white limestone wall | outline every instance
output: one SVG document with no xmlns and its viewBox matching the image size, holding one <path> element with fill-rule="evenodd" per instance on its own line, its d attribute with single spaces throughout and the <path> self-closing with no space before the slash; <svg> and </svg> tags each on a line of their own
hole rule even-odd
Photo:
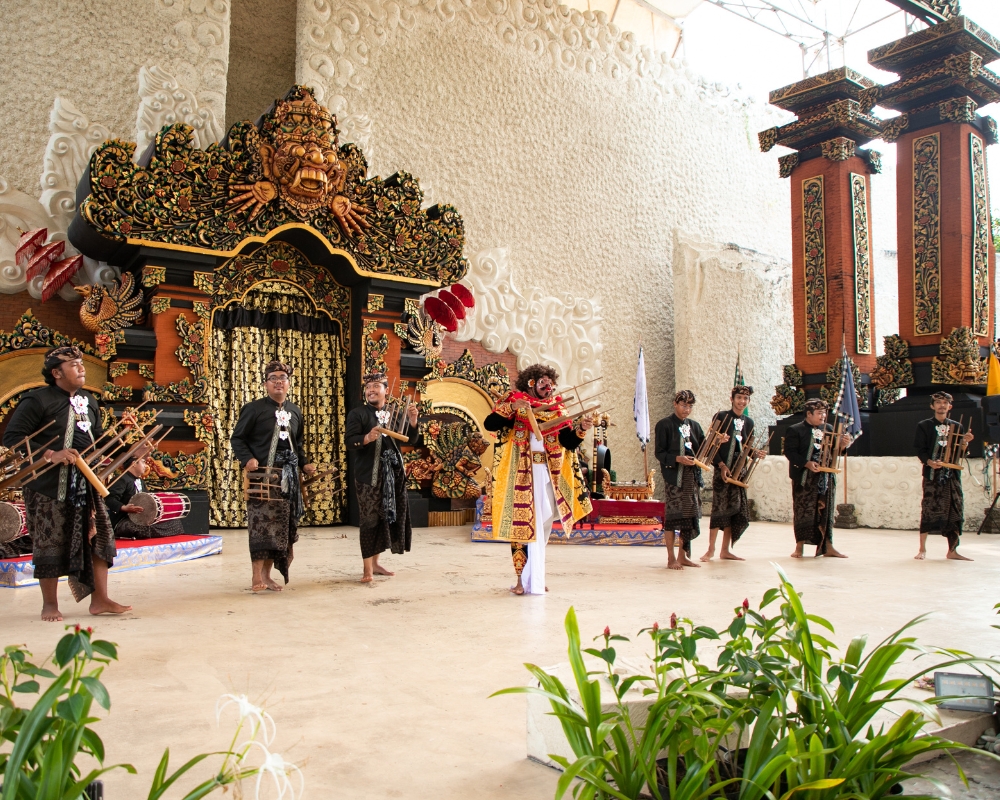
<svg viewBox="0 0 1000 800">
<path fill-rule="evenodd" d="M 918 530 L 922 495 L 920 465 L 916 457 L 853 457 L 847 459 L 847 501 L 855 506 L 860 527 L 905 530 Z M 792 522 L 791 482 L 788 476 L 788 462 L 784 456 L 768 456 L 755 473 L 747 495 L 754 500 L 761 519 L 769 521 Z M 983 459 L 970 459 L 969 465 L 963 472 L 963 490 L 965 498 L 965 530 L 977 530 L 989 502 L 983 497 Z M 839 476 L 837 491 L 837 504 L 844 502 L 843 477 Z"/>
<path fill-rule="evenodd" d="M 775 155 L 758 152 L 756 132 L 778 121 L 774 111 L 729 94 L 724 88 L 704 85 L 679 62 L 635 46 L 631 36 L 606 23 L 605 15 L 569 11 L 547 0 L 342 0 L 299 0 L 298 80 L 320 88 L 324 101 L 340 113 L 348 137 L 365 141 L 373 172 L 385 176 L 401 168 L 415 174 L 429 191 L 429 202 L 454 202 L 465 220 L 469 257 L 486 269 L 511 277 L 515 295 L 560 318 L 550 335 L 559 337 L 560 326 L 576 325 L 586 345 L 540 356 L 558 365 L 563 375 L 603 374 L 617 426 L 610 431 L 620 477 L 639 478 L 642 464 L 630 417 L 639 337 L 645 346 L 652 419 L 667 415 L 674 386 L 676 231 L 788 259 L 790 244 L 787 184 L 778 178 Z M 477 339 L 504 328 L 504 319 L 495 318 L 461 335 Z M 714 340 L 700 343 L 702 353 L 714 348 Z M 781 375 L 760 379 L 762 384 L 778 382 Z"/>
<path fill-rule="evenodd" d="M 769 403 L 775 382 L 780 382 L 783 365 L 793 361 L 793 334 L 791 320 L 791 266 L 789 262 L 737 247 L 706 242 L 695 236 L 677 233 L 674 252 L 675 350 L 676 387 L 694 390 L 697 402 L 693 416 L 705 426 L 715 412 L 729 406 L 735 364 L 738 350 L 746 382 L 755 388 L 749 412 L 762 431 L 776 420 Z"/>
</svg>

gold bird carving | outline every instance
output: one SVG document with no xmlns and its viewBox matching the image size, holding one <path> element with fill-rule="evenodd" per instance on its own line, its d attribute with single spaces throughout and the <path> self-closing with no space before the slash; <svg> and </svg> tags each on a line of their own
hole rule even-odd
<svg viewBox="0 0 1000 800">
<path fill-rule="evenodd" d="M 82 295 L 84 299 L 80 309 L 80 318 L 84 327 L 91 332 L 107 332 L 119 330 L 132 326 L 142 315 L 141 305 L 143 298 L 142 292 L 137 287 L 132 273 L 124 273 L 120 283 L 116 281 L 111 289 L 101 285 L 86 285 L 75 287 L 75 291 Z"/>
</svg>

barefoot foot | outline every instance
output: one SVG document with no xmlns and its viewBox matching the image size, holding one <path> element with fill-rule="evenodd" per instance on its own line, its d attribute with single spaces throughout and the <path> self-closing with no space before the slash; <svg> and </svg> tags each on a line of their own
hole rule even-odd
<svg viewBox="0 0 1000 800">
<path fill-rule="evenodd" d="M 683 570 L 683 564 L 676 560 L 672 560 L 668 562 L 667 568 L 674 570 Z"/>
<path fill-rule="evenodd" d="M 269 577 L 268 577 L 263 580 L 267 590 L 275 592 L 281 592 L 284 588 L 275 582 Z"/>
<path fill-rule="evenodd" d="M 41 614 L 41 621 L 62 621 L 63 618 L 57 605 L 51 605 L 43 604 L 43 608 Z"/>
<path fill-rule="evenodd" d="M 267 585 L 261 580 L 254 580 L 251 587 L 251 591 L 256 594 L 264 591 L 267 589 Z"/>
<path fill-rule="evenodd" d="M 361 583 L 371 583 L 373 580 L 373 576 L 370 574 L 364 574 L 362 578 L 360 580 Z"/>
<path fill-rule="evenodd" d="M 702 562 L 709 562 L 713 559 L 714 555 L 714 549 L 710 549 L 702 556 L 698 559 Z"/>
<path fill-rule="evenodd" d="M 828 546 L 823 552 L 822 554 L 817 554 L 824 557 L 833 558 L 848 558 L 848 556 L 842 553 L 831 546 Z"/>
<path fill-rule="evenodd" d="M 800 559 L 803 558 L 803 553 L 799 551 L 794 551 L 791 555 L 792 558 Z"/>
<path fill-rule="evenodd" d="M 700 568 L 700 564 L 697 563 L 691 560 L 686 554 L 681 554 L 683 555 L 678 556 L 678 563 L 683 567 L 689 567 Z"/>
<path fill-rule="evenodd" d="M 953 550 L 948 552 L 946 558 L 950 560 L 955 560 L 972 561 L 973 559 L 964 556 L 959 554 L 957 550 Z"/>
<path fill-rule="evenodd" d="M 720 554 L 720 558 L 723 560 L 745 561 L 745 559 L 727 551 Z"/>
<path fill-rule="evenodd" d="M 94 616 L 105 614 L 122 614 L 132 610 L 132 606 L 128 606 L 120 604 L 109 599 L 100 602 L 96 601 L 92 601 L 89 609 L 89 613 Z"/>
<path fill-rule="evenodd" d="M 386 576 L 394 576 L 394 572 L 388 570 L 380 565 L 375 565 L 373 569 L 374 574 Z"/>
<path fill-rule="evenodd" d="M 524 590 L 522 584 L 515 585 L 517 586 L 510 587 L 510 592 L 515 595 L 519 596 L 524 594 Z"/>
<path fill-rule="evenodd" d="M 926 556 L 926 552 L 924 550 L 920 550 L 914 557 L 915 560 L 925 560 Z"/>
</svg>

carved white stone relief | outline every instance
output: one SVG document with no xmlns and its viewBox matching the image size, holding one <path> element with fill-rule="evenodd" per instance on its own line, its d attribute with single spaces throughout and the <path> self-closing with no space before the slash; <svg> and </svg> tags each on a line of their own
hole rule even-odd
<svg viewBox="0 0 1000 800">
<path fill-rule="evenodd" d="M 193 128 L 193 146 L 203 149 L 223 138 L 224 130 L 211 107 L 199 105 L 195 92 L 180 84 L 175 77 L 159 66 L 140 68 L 138 89 L 140 100 L 136 121 L 136 159 L 141 156 L 163 126 L 184 123 Z"/>
<path fill-rule="evenodd" d="M 558 369 L 561 384 L 577 384 L 601 376 L 601 328 L 603 321 L 602 309 L 597 299 L 579 298 L 565 292 L 558 296 L 544 295 L 540 289 L 533 288 L 523 293 L 515 286 L 509 252 L 505 247 L 476 252 L 470 259 L 469 271 L 462 281 L 473 293 L 476 304 L 454 335 L 457 341 L 479 341 L 489 352 L 500 353 L 508 349 L 516 355 L 519 370 L 533 363 L 548 363 Z"/>
<path fill-rule="evenodd" d="M 67 240 L 66 231 L 74 213 L 76 188 L 93 152 L 111 134 L 103 125 L 93 123 L 68 100 L 58 97 L 54 101 L 49 124 L 50 135 L 43 161 L 44 169 L 41 178 L 42 193 L 39 200 L 13 189 L 0 176 L 0 293 L 9 294 L 27 290 L 33 298 L 40 299 L 43 275 L 27 282 L 24 269 L 17 266 L 14 256 L 21 230 L 48 228 L 48 241 Z M 117 269 L 85 257 L 83 266 L 74 283 L 100 283 L 108 285 L 120 275 Z M 80 301 L 80 297 L 68 283 L 58 293 L 66 301 Z M 65 256 L 77 255 L 77 251 L 67 241 Z"/>
<path fill-rule="evenodd" d="M 371 64 L 372 55 L 399 30 L 413 30 L 419 25 L 442 27 L 460 18 L 493 31 L 500 40 L 551 60 L 556 68 L 588 74 L 600 73 L 624 82 L 639 81 L 652 85 L 660 95 L 692 93 L 711 104 L 745 105 L 753 101 L 736 95 L 723 85 L 709 83 L 689 70 L 681 61 L 639 45 L 631 33 L 622 31 L 602 12 L 581 12 L 549 0 L 350 0 L 335 3 L 330 0 L 305 0 L 299 4 L 299 81 L 315 86 L 322 100 L 326 88 L 333 92 L 361 88 Z"/>
</svg>

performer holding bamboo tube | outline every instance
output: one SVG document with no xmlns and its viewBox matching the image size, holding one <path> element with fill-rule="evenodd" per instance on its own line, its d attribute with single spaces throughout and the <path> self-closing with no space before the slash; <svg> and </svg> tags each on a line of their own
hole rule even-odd
<svg viewBox="0 0 1000 800">
<path fill-rule="evenodd" d="M 722 529 L 723 535 L 720 556 L 722 560 L 745 560 L 729 550 L 740 538 L 749 526 L 749 508 L 746 488 L 730 480 L 732 470 L 739 459 L 745 444 L 753 439 L 754 421 L 745 412 L 753 392 L 752 386 L 738 385 L 731 390 L 731 408 L 717 413 L 712 420 L 729 439 L 718 451 L 715 459 L 712 489 L 712 506 L 709 527 L 709 544 L 707 552 L 700 558 L 701 562 L 708 562 L 714 557 L 717 534 Z"/>
<path fill-rule="evenodd" d="M 926 541 L 928 534 L 944 535 L 948 543 L 947 560 L 973 560 L 957 552 L 964 520 L 964 498 L 961 480 L 961 470 L 955 450 L 963 451 L 973 439 L 972 431 L 965 432 L 961 423 L 949 418 L 948 414 L 952 408 L 952 395 L 946 392 L 937 392 L 931 396 L 934 417 L 918 422 L 914 445 L 918 457 L 923 464 L 919 551 L 914 559 L 923 560 L 926 556 Z"/>
<path fill-rule="evenodd" d="M 58 443 L 45 451 L 43 457 L 46 462 L 60 466 L 46 471 L 25 486 L 23 491 L 27 526 L 33 542 L 32 559 L 35 577 L 39 579 L 43 599 L 42 620 L 62 621 L 57 595 L 59 577 L 68 575 L 70 588 L 77 602 L 90 595 L 90 614 L 121 614 L 132 608 L 110 600 L 107 591 L 108 570 L 116 555 L 113 529 L 101 494 L 79 468 L 81 453 L 103 435 L 96 398 L 82 389 L 87 375 L 81 351 L 76 346 L 60 346 L 46 353 L 42 373 L 47 385 L 27 394 L 14 410 L 3 436 L 3 445 L 12 447 L 47 427 L 40 437 L 47 441 L 54 430 L 58 435 Z"/>
<path fill-rule="evenodd" d="M 409 446 L 419 446 L 424 438 L 417 427 L 418 407 L 411 402 L 406 404 L 405 416 L 409 431 L 397 433 L 394 418 L 400 415 L 387 405 L 388 379 L 382 372 L 376 372 L 363 376 L 365 404 L 348 412 L 345 427 L 345 439 L 349 452 L 354 451 L 354 482 L 360 518 L 360 540 L 363 562 L 362 583 L 372 582 L 375 574 L 389 576 L 395 574 L 379 564 L 379 555 L 387 549 L 396 554 L 407 552 L 411 549 L 412 531 L 406 489 L 406 477 L 399 442 Z"/>
</svg>

